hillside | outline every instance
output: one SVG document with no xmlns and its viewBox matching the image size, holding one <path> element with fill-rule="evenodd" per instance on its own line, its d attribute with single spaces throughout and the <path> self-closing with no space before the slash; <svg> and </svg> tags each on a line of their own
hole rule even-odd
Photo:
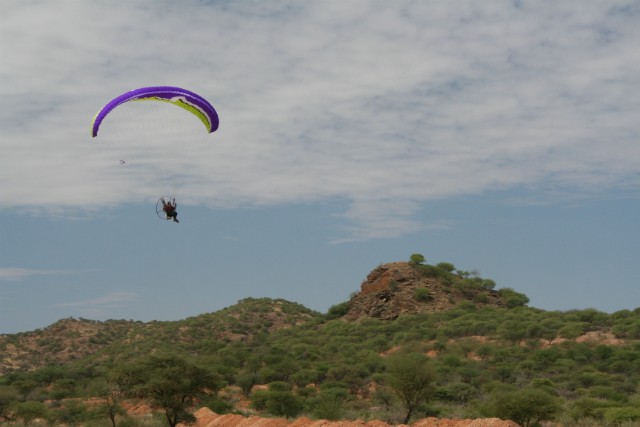
<svg viewBox="0 0 640 427">
<path fill-rule="evenodd" d="M 18 334 L 0 335 L 0 374 L 15 370 L 28 370 L 47 365 L 65 364 L 92 355 L 115 342 L 125 341 L 130 334 L 138 328 L 142 326 L 142 322 L 138 322 L 122 320 L 111 320 L 104 322 L 82 319 L 67 318 L 62 319 L 43 329 Z"/>
<path fill-rule="evenodd" d="M 214 350 L 229 342 L 250 342 L 257 337 L 295 326 L 323 321 L 322 315 L 299 304 L 280 299 L 260 298 L 247 298 L 222 310 L 177 321 L 156 321 L 144 323 L 139 321 L 113 320 L 102 322 L 84 319 L 65 318 L 43 329 L 19 334 L 0 335 L 0 374 L 16 370 L 30 370 L 39 367 L 85 360 L 92 364 L 107 361 L 111 362 L 133 358 L 169 348 L 179 349 L 187 354 L 195 354 Z M 404 262 L 382 264 L 369 273 L 361 288 L 349 301 L 341 304 L 337 316 L 352 321 L 368 317 L 391 321 L 400 315 L 447 311 L 462 303 L 472 303 L 479 307 L 507 307 L 511 305 L 506 295 L 492 289 L 495 284 L 491 281 L 457 271 L 450 265 L 431 266 Z M 511 291 L 510 295 L 522 295 Z"/>
<path fill-rule="evenodd" d="M 365 319 L 392 320 L 408 315 L 447 313 L 459 307 L 479 309 L 505 309 L 525 306 L 528 301 L 527 297 L 508 288 L 494 290 L 494 282 L 466 272 L 457 270 L 450 264 L 443 263 L 436 266 L 406 262 L 393 262 L 379 265 L 370 272 L 360 286 L 360 292 L 354 293 L 350 299 L 331 308 L 326 316 L 293 302 L 281 299 L 259 298 L 246 298 L 231 306 L 216 312 L 204 314 L 177 321 L 157 321 L 147 322 L 120 320 L 99 321 L 69 318 L 60 320 L 43 329 L 16 334 L 0 335 L 0 374 L 18 370 L 30 370 L 49 365 L 114 363 L 170 349 L 193 355 L 214 351 L 233 343 L 251 344 L 257 337 L 269 336 L 288 328 L 320 328 L 316 333 L 323 336 L 327 320 L 339 318 L 350 321 Z M 602 340 L 616 340 L 609 327 L 586 329 L 581 324 L 580 331 L 586 334 L 583 340 L 593 341 L 595 335 Z M 474 327 L 467 327 L 467 332 L 456 332 L 461 336 L 484 334 L 483 322 L 476 322 Z M 550 340 L 563 338 L 554 330 L 542 334 Z"/>
<path fill-rule="evenodd" d="M 322 315 L 299 304 L 280 299 L 260 298 L 246 298 L 234 305 L 213 313 L 204 314 L 178 321 L 156 321 L 147 323 L 122 320 L 111 320 L 103 322 L 84 319 L 63 319 L 43 329 L 17 334 L 0 335 L 0 375 L 15 370 L 29 370 L 48 365 L 63 365 L 84 360 L 98 360 L 107 358 L 111 360 L 124 359 L 143 354 L 150 354 L 158 349 L 167 347 L 182 348 L 188 351 L 195 351 L 212 343 L 239 342 L 249 342 L 257 336 L 320 319 Z"/>
<path fill-rule="evenodd" d="M 387 427 L 403 423 L 403 402 L 393 391 L 388 362 L 407 353 L 424 359 L 432 375 L 428 398 L 410 415 L 415 427 L 448 426 L 514 426 L 497 420 L 519 416 L 505 412 L 509 405 L 526 404 L 533 398 L 541 399 L 537 406 L 549 411 L 541 416 L 572 427 L 588 425 L 619 426 L 621 420 L 640 420 L 640 339 L 640 308 L 608 314 L 592 309 L 553 312 L 527 307 L 528 297 L 509 288 L 494 289 L 496 283 L 442 262 L 435 266 L 413 261 L 382 264 L 371 271 L 353 296 L 322 315 L 299 304 L 280 299 L 248 298 L 219 311 L 172 322 L 94 321 L 83 319 L 63 319 L 42 330 L 0 336 L 0 394 L 0 412 L 36 401 L 57 417 L 69 402 L 93 401 L 95 390 L 121 386 L 118 375 L 134 378 L 148 371 L 149 363 L 172 361 L 195 372 L 211 381 L 191 411 L 199 410 L 198 427 L 264 425 L 303 427 L 335 424 L 326 420 L 340 420 L 342 427 Z M 140 419 L 162 411 L 150 407 L 138 389 L 125 397 L 133 407 L 147 410 L 128 413 Z M 290 420 L 265 417 L 286 415 Z M 175 378 L 175 372 L 162 378 Z"/>
</svg>

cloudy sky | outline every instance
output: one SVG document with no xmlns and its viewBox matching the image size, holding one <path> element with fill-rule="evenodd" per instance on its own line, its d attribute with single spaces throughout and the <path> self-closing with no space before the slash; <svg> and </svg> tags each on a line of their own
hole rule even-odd
<svg viewBox="0 0 640 427">
<path fill-rule="evenodd" d="M 412 253 L 422 253 L 430 263 L 446 261 L 529 295 L 532 306 L 555 311 L 590 307 L 609 312 L 640 307 L 640 47 L 640 1 L 365 1 L 355 0 L 269 1 L 73 1 L 4 0 L 0 17 L 0 198 L 0 334 L 42 328 L 61 318 L 175 320 L 220 309 L 246 297 L 286 298 L 322 312 L 356 292 L 369 271 L 381 263 L 408 259 Z M 97 138 L 89 136 L 94 114 L 112 98 L 134 88 L 167 84 L 187 88 L 209 99 L 220 115 L 220 130 L 209 135 L 194 115 L 166 103 L 142 102 L 121 105 L 104 120 Z M 177 197 L 180 225 L 157 219 L 155 203 L 162 194 Z"/>
</svg>

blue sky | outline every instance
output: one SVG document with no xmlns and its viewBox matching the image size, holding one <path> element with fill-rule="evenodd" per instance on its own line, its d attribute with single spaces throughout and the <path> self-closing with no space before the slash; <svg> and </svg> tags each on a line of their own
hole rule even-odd
<svg viewBox="0 0 640 427">
<path fill-rule="evenodd" d="M 375 266 L 421 253 L 432 263 L 446 261 L 529 295 L 532 306 L 554 311 L 590 307 L 609 312 L 640 306 L 640 119 L 640 4 L 636 1 L 514 2 L 264 1 L 210 2 L 130 1 L 125 5 L 107 1 L 6 1 L 0 19 L 0 93 L 5 101 L 0 113 L 0 334 L 43 328 L 61 318 L 175 320 L 224 308 L 245 297 L 285 298 L 322 312 L 350 296 Z M 98 138 L 90 138 L 91 119 L 106 102 L 129 89 L 157 85 L 181 86 L 203 95 L 219 110 L 220 129 L 208 135 L 194 116 L 165 103 L 144 102 L 121 105 L 104 120 Z M 164 194 L 177 196 L 180 225 L 160 220 L 155 215 L 155 201 Z"/>
</svg>

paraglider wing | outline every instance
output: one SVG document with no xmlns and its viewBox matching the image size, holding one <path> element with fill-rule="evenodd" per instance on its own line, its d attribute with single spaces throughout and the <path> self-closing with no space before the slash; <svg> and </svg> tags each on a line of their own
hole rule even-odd
<svg viewBox="0 0 640 427">
<path fill-rule="evenodd" d="M 190 91 L 181 88 L 168 86 L 157 86 L 136 89 L 125 93 L 117 97 L 104 106 L 94 118 L 92 129 L 92 136 L 96 138 L 100 126 L 105 117 L 115 108 L 121 104 L 129 101 L 150 100 L 169 102 L 180 107 L 185 109 L 198 117 L 202 122 L 210 133 L 216 131 L 219 125 L 219 119 L 217 113 L 211 104 L 204 98 Z"/>
</svg>

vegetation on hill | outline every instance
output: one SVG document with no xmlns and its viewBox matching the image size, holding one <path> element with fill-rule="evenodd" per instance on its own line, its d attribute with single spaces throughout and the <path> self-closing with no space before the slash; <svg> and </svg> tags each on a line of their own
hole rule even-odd
<svg viewBox="0 0 640 427">
<path fill-rule="evenodd" d="M 87 363 L 110 363 L 131 360 L 166 348 L 176 352 L 197 353 L 214 351 L 229 342 L 250 342 L 254 337 L 307 322 L 322 319 L 322 315 L 299 304 L 280 299 L 257 298 L 245 298 L 237 304 L 214 313 L 203 314 L 178 321 L 154 321 L 147 323 L 122 320 L 110 320 L 103 322 L 84 319 L 63 319 L 46 328 L 30 332 L 0 336 L 0 374 L 18 370 L 32 370 L 38 367 L 62 365 L 76 361 L 92 361 Z"/>
<path fill-rule="evenodd" d="M 422 308 L 414 312 L 402 311 L 391 320 L 364 315 L 356 318 L 348 315 L 355 299 L 333 306 L 325 316 L 289 301 L 249 298 L 221 311 L 174 322 L 93 321 L 66 319 L 38 332 L 0 336 L 0 348 L 3 374 L 0 378 L 0 418 L 28 423 L 37 417 L 72 425 L 83 421 L 92 425 L 141 425 L 145 422 L 125 417 L 122 408 L 146 401 L 161 414 L 157 426 L 188 419 L 194 402 L 220 413 L 235 411 L 289 417 L 301 415 L 327 419 L 381 419 L 395 424 L 424 416 L 459 418 L 499 417 L 530 426 L 552 419 L 566 426 L 632 426 L 640 422 L 640 308 L 608 314 L 596 310 L 546 311 L 526 306 L 527 297 L 510 289 L 494 291 L 492 281 L 456 270 L 451 264 L 431 266 L 412 255 L 410 266 L 431 282 L 430 288 L 402 281 L 369 291 L 370 296 L 403 285 Z M 441 292 L 451 307 L 441 311 L 433 310 L 433 297 Z M 495 292 L 501 303 L 489 305 L 477 295 Z M 414 290 L 424 288 L 430 294 L 425 297 Z"/>
</svg>

